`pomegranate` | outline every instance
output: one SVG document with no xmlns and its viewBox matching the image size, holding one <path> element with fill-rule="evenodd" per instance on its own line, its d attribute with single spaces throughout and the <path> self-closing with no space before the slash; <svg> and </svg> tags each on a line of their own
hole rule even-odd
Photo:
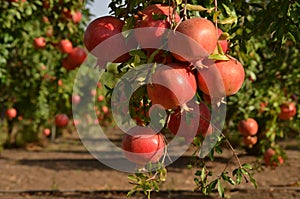
<svg viewBox="0 0 300 199">
<path fill-rule="evenodd" d="M 215 27 L 213 23 L 207 19 L 203 18 L 192 18 L 181 22 L 175 32 L 173 32 L 169 35 L 168 42 L 168 46 L 174 57 L 180 61 L 189 61 L 191 62 L 199 60 L 207 56 L 213 52 L 217 45 L 217 32 Z"/>
<path fill-rule="evenodd" d="M 185 138 L 187 141 L 191 140 L 196 136 L 202 134 L 204 137 L 208 131 L 208 129 L 210 125 L 210 119 L 211 117 L 209 108 L 203 103 L 198 104 L 194 101 L 191 101 L 187 103 L 188 108 L 193 108 L 193 110 L 189 111 L 183 111 L 181 114 L 181 110 L 177 109 L 170 115 L 170 119 L 168 125 L 169 130 L 175 135 L 181 136 Z"/>
<path fill-rule="evenodd" d="M 75 105 L 80 103 L 81 99 L 80 95 L 76 94 L 75 94 L 73 95 L 72 96 L 72 103 L 75 104 Z"/>
<path fill-rule="evenodd" d="M 76 47 L 72 49 L 72 50 L 68 55 L 68 56 L 63 59 L 62 63 L 63 67 L 64 67 L 68 70 L 72 70 L 80 66 L 85 60 L 87 56 L 85 50 L 79 47 Z"/>
<path fill-rule="evenodd" d="M 258 140 L 257 136 L 243 136 L 242 140 L 243 144 L 250 148 L 252 148 L 252 146 L 256 144 Z"/>
<path fill-rule="evenodd" d="M 37 37 L 39 38 L 35 38 L 33 42 L 34 48 L 39 49 L 41 49 L 45 47 L 46 45 L 46 41 L 44 37 Z"/>
<path fill-rule="evenodd" d="M 226 53 L 228 49 L 228 41 L 226 40 L 218 40 L 218 44 L 219 43 L 221 47 L 223 52 Z M 218 28 L 218 37 L 220 37 L 223 33 L 223 31 L 222 30 Z"/>
<path fill-rule="evenodd" d="M 110 16 L 105 16 L 96 19 L 89 24 L 85 32 L 84 37 L 84 43 L 88 51 L 94 55 L 102 62 L 126 62 L 130 57 L 128 53 L 131 49 L 137 45 L 135 40 L 131 37 L 126 41 L 122 34 L 122 29 L 125 23 L 125 22 L 117 18 Z M 104 42 L 104 41 L 112 37 L 114 38 Z M 102 44 L 99 46 L 97 45 Z"/>
<path fill-rule="evenodd" d="M 212 97 L 221 97 L 233 95 L 238 92 L 242 85 L 244 81 L 245 76 L 245 72 L 243 67 L 241 63 L 236 60 L 231 59 L 226 61 L 217 61 L 215 62 L 211 60 L 205 59 L 202 63 L 209 67 L 200 70 L 197 74 L 198 82 L 198 86 L 201 91 L 208 95 Z"/>
<path fill-rule="evenodd" d="M 135 163 L 139 165 L 144 165 L 151 162 L 152 163 L 157 162 L 161 158 L 164 153 L 164 148 L 165 146 L 163 134 L 157 133 L 153 130 L 150 128 L 137 126 L 132 128 L 123 136 L 122 143 L 122 147 L 124 155 L 128 160 Z"/>
<path fill-rule="evenodd" d="M 172 21 L 176 22 L 180 22 L 180 18 L 177 12 L 173 13 L 174 9 L 172 7 L 159 4 L 152 4 L 145 8 L 139 15 L 140 19 L 136 21 L 134 32 L 135 38 L 142 48 L 153 46 L 153 48 L 157 49 L 158 47 L 162 46 L 163 42 L 162 40 L 165 33 L 167 32 L 166 29 L 170 29 Z M 141 28 L 147 28 L 145 27 L 150 28 L 145 31 L 145 29 L 138 29 Z"/>
<path fill-rule="evenodd" d="M 151 82 L 147 86 L 147 91 L 150 98 L 153 104 L 158 104 L 162 105 L 166 109 L 173 109 L 183 105 L 194 97 L 197 87 L 196 81 L 194 75 L 186 65 L 185 63 L 172 63 L 167 66 L 165 65 L 159 65 L 154 73 L 151 77 Z"/>
<path fill-rule="evenodd" d="M 17 116 L 17 110 L 14 108 L 10 108 L 8 109 L 7 109 L 5 113 L 7 118 L 10 120 L 11 120 Z"/>
<path fill-rule="evenodd" d="M 45 136 L 49 136 L 51 133 L 51 132 L 49 128 L 45 128 L 43 131 L 43 133 Z"/>
<path fill-rule="evenodd" d="M 277 157 L 277 161 L 275 157 L 276 157 L 276 152 L 271 148 L 270 148 L 266 150 L 264 154 L 264 161 L 266 165 L 266 166 L 277 167 L 279 162 L 279 164 L 283 164 L 284 163 L 284 159 L 280 156 Z"/>
<path fill-rule="evenodd" d="M 97 102 L 101 102 L 104 101 L 105 97 L 103 95 L 99 95 L 97 100 L 99 101 Z"/>
<path fill-rule="evenodd" d="M 55 123 L 57 127 L 64 127 L 68 125 L 69 119 L 67 115 L 65 114 L 60 114 L 56 115 L 55 119 Z"/>
<path fill-rule="evenodd" d="M 245 120 L 241 120 L 238 125 L 238 130 L 242 135 L 247 136 L 252 136 L 257 134 L 258 130 L 258 124 L 255 119 L 251 118 L 249 118 Z"/>
<path fill-rule="evenodd" d="M 72 42 L 67 39 L 63 39 L 65 40 L 62 40 L 58 43 L 57 48 L 60 52 L 65 53 L 71 53 L 73 49 L 73 47 Z"/>
<path fill-rule="evenodd" d="M 91 96 L 96 96 L 97 92 L 95 89 L 92 89 L 90 92 Z"/>
<path fill-rule="evenodd" d="M 104 106 L 101 107 L 102 112 L 105 114 L 107 114 L 109 112 L 109 108 L 108 107 L 104 105 Z"/>
<path fill-rule="evenodd" d="M 72 21 L 75 23 L 79 23 L 81 21 L 82 17 L 82 13 L 79 11 L 75 11 L 77 12 L 72 13 Z"/>
<path fill-rule="evenodd" d="M 293 118 L 296 114 L 296 107 L 294 103 L 292 102 L 289 102 L 285 103 L 280 106 L 280 110 L 281 110 L 278 116 L 279 119 L 284 120 L 289 120 Z"/>
</svg>

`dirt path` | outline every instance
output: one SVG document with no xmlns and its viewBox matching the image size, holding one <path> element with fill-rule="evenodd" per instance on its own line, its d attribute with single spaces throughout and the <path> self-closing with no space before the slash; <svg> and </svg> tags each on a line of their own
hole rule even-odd
<svg viewBox="0 0 300 199">
<path fill-rule="evenodd" d="M 0 199 L 17 198 L 47 198 L 51 199 L 70 198 L 79 199 L 88 198 L 92 199 L 97 198 L 125 198 L 125 193 L 132 187 L 128 184 L 127 173 L 120 172 L 112 169 L 102 164 L 93 158 L 85 149 L 81 144 L 79 140 L 65 140 L 55 144 L 51 144 L 46 148 L 41 149 L 35 146 L 31 147 L 29 151 L 23 150 L 6 150 L 1 153 L 0 160 Z M 238 186 L 232 187 L 227 187 L 226 195 L 231 198 L 247 199 L 254 198 L 272 198 L 270 199 L 300 198 L 300 152 L 297 146 L 298 142 L 293 143 L 287 142 L 286 144 L 288 160 L 285 165 L 281 166 L 276 169 L 262 168 L 264 170 L 254 175 L 256 179 L 259 188 L 255 190 L 252 185 L 244 183 Z M 168 167 L 168 177 L 166 182 L 162 187 L 163 192 L 153 196 L 153 198 L 198 198 L 203 195 L 191 192 L 194 187 L 193 176 L 194 170 L 187 169 L 186 165 L 189 160 L 190 150 L 187 154 Z M 211 162 L 207 165 L 212 168 L 217 172 L 222 170 L 227 160 L 231 155 L 230 151 L 224 149 L 224 153 L 221 157 L 217 157 L 215 162 Z M 240 150 L 240 158 L 241 162 L 251 162 L 255 161 L 255 157 L 247 156 Z M 138 195 L 133 198 L 144 198 Z M 237 167 L 233 164 L 229 166 L 233 168 Z M 206 198 L 214 198 L 216 194 L 211 196 Z"/>
</svg>

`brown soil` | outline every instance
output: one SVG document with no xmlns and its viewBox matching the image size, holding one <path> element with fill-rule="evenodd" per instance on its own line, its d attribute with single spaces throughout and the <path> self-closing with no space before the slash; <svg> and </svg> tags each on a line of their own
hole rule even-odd
<svg viewBox="0 0 300 199">
<path fill-rule="evenodd" d="M 47 147 L 40 147 L 37 145 L 29 145 L 26 150 L 22 149 L 6 150 L 2 151 L 0 158 L 0 199 L 38 198 L 53 199 L 87 199 L 110 198 L 115 199 L 126 198 L 126 192 L 132 188 L 128 182 L 126 173 L 114 170 L 102 164 L 91 156 L 84 148 L 79 139 L 72 137 L 63 138 L 55 141 L 57 142 L 47 144 Z M 226 186 L 226 198 L 239 199 L 248 199 L 252 198 L 263 199 L 275 199 L 300 198 L 300 161 L 299 140 L 289 140 L 281 143 L 286 148 L 287 158 L 285 164 L 274 169 L 261 167 L 254 176 L 259 187 L 256 189 L 249 183 L 243 183 L 238 186 Z M 214 193 L 210 196 L 205 197 L 201 194 L 192 192 L 194 187 L 193 176 L 195 170 L 187 169 L 186 165 L 189 161 L 192 148 L 186 154 L 171 165 L 167 167 L 168 171 L 167 181 L 161 186 L 162 191 L 158 193 L 153 193 L 152 198 L 216 198 L 218 193 Z M 208 167 L 212 169 L 216 173 L 221 172 L 231 156 L 231 151 L 224 149 L 222 156 L 218 156 L 214 162 L 209 162 Z M 242 163 L 251 162 L 255 162 L 256 157 L 246 155 L 243 150 L 238 150 L 239 156 Z M 229 166 L 229 170 L 237 167 L 236 163 L 232 161 Z M 143 195 L 135 194 L 132 199 L 145 198 Z"/>
</svg>

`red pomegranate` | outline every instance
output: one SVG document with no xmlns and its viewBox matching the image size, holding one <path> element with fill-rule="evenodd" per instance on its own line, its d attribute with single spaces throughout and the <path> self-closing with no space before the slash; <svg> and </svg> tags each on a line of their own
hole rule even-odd
<svg viewBox="0 0 300 199">
<path fill-rule="evenodd" d="M 67 115 L 65 114 L 60 114 L 56 115 L 55 119 L 55 123 L 57 127 L 64 127 L 68 125 L 69 119 Z"/>
<path fill-rule="evenodd" d="M 165 146 L 163 134 L 157 133 L 153 130 L 151 128 L 145 127 L 136 126 L 131 129 L 123 136 L 122 143 L 122 147 L 124 155 L 128 160 L 139 165 L 144 165 L 151 162 L 152 163 L 157 162 L 161 158 L 164 153 L 164 148 Z"/>
<path fill-rule="evenodd" d="M 39 38 L 35 38 L 33 42 L 34 48 L 39 49 L 41 49 L 45 47 L 46 45 L 46 41 L 44 37 L 37 37 Z"/>
<path fill-rule="evenodd" d="M 51 133 L 51 132 L 49 128 L 45 128 L 43 131 L 43 133 L 45 136 L 49 136 Z"/>
<path fill-rule="evenodd" d="M 296 107 L 294 103 L 292 102 L 287 102 L 289 103 L 285 103 L 280 106 L 280 110 L 281 110 L 280 114 L 278 116 L 279 119 L 284 120 L 289 120 L 293 118 L 296 114 Z"/>
<path fill-rule="evenodd" d="M 242 85 L 244 81 L 245 76 L 245 72 L 243 66 L 239 61 L 231 59 L 226 61 L 217 61 L 215 62 L 211 60 L 205 59 L 202 63 L 209 67 L 199 70 L 197 74 L 198 82 L 198 86 L 201 91 L 210 96 L 215 97 L 221 97 L 233 95 L 238 92 Z"/>
<path fill-rule="evenodd" d="M 76 94 L 73 94 L 72 97 L 72 103 L 75 104 L 75 105 L 80 103 L 81 99 L 80 95 Z"/>
<path fill-rule="evenodd" d="M 85 60 L 87 56 L 86 51 L 83 49 L 79 47 L 74 47 L 70 53 L 69 53 L 67 57 L 65 57 L 62 61 L 62 66 L 64 67 L 68 70 L 73 70 L 81 65 Z"/>
<path fill-rule="evenodd" d="M 257 134 L 258 130 L 258 124 L 255 119 L 251 118 L 247 118 L 249 119 L 241 120 L 238 125 L 238 130 L 240 133 L 241 134 L 245 136 L 253 136 Z"/>
<path fill-rule="evenodd" d="M 276 152 L 271 148 L 270 148 L 266 150 L 264 154 L 264 159 L 266 166 L 277 167 L 279 162 L 279 164 L 284 164 L 284 159 L 280 156 L 277 157 L 277 161 L 276 158 L 273 158 L 276 156 Z"/>
<path fill-rule="evenodd" d="M 60 52 L 65 53 L 71 53 L 73 49 L 73 46 L 71 41 L 67 39 L 64 39 L 62 40 L 58 43 L 57 48 Z"/>
<path fill-rule="evenodd" d="M 72 13 L 72 19 L 74 23 L 79 23 L 81 21 L 82 17 L 82 13 L 79 11 L 75 11 L 77 12 Z"/>
<path fill-rule="evenodd" d="M 17 116 L 17 110 L 14 108 L 10 108 L 6 110 L 5 114 L 8 119 L 11 120 Z"/>
<path fill-rule="evenodd" d="M 151 47 L 156 49 L 162 46 L 163 42 L 162 38 L 167 31 L 165 30 L 171 28 L 172 21 L 179 23 L 180 18 L 177 12 L 174 13 L 174 9 L 172 7 L 159 4 L 152 4 L 145 8 L 139 15 L 140 19 L 136 21 L 134 32 L 137 41 L 142 48 L 148 47 L 149 48 Z M 150 28 L 146 30 L 138 28 Z"/>
<path fill-rule="evenodd" d="M 202 134 L 204 136 L 206 136 L 208 129 L 210 125 L 210 121 L 211 117 L 209 108 L 203 103 L 198 104 L 194 101 L 191 101 L 187 103 L 188 107 L 194 109 L 189 111 L 183 111 L 182 114 L 180 109 L 176 109 L 170 116 L 170 119 L 168 125 L 169 130 L 175 135 L 181 136 L 183 137 L 188 141 L 192 140 L 195 136 Z"/>
<path fill-rule="evenodd" d="M 217 46 L 217 33 L 216 29 L 214 25 L 210 20 L 203 18 L 191 18 L 180 23 L 178 27 L 175 32 L 171 32 L 168 39 L 168 46 L 174 57 L 180 61 L 189 61 L 191 62 L 199 60 L 207 56 L 212 53 Z"/>
<path fill-rule="evenodd" d="M 250 148 L 257 143 L 258 139 L 257 136 L 243 136 L 242 141 L 244 145 Z"/>
<path fill-rule="evenodd" d="M 96 19 L 89 24 L 85 32 L 84 37 L 84 43 L 88 51 L 90 52 L 98 58 L 100 62 L 126 62 L 130 57 L 128 53 L 132 48 L 136 47 L 136 41 L 132 37 L 126 41 L 122 34 L 122 30 L 125 22 L 119 19 L 112 16 L 105 16 Z M 103 41 L 108 40 L 105 42 Z"/>
<path fill-rule="evenodd" d="M 154 73 L 151 77 L 151 82 L 147 86 L 147 91 L 150 98 L 153 104 L 158 104 L 162 105 L 166 109 L 174 109 L 178 107 L 183 105 L 194 97 L 197 87 L 195 78 L 191 70 L 187 67 L 185 63 L 172 63 L 167 66 L 165 65 L 159 65 Z"/>
</svg>

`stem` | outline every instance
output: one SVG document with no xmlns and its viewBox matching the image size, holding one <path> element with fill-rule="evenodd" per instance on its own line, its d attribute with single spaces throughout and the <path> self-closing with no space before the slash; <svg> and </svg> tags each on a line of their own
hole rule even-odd
<svg viewBox="0 0 300 199">
<path fill-rule="evenodd" d="M 184 10 L 183 14 L 184 20 L 187 20 L 187 0 L 185 0 Z"/>
<path fill-rule="evenodd" d="M 215 9 L 214 7 L 214 10 L 216 14 L 218 10 L 218 0 L 214 0 Z M 217 17 L 215 23 L 216 30 L 218 30 L 218 22 Z M 217 34 L 217 38 L 218 36 L 218 32 L 216 32 Z"/>
</svg>

